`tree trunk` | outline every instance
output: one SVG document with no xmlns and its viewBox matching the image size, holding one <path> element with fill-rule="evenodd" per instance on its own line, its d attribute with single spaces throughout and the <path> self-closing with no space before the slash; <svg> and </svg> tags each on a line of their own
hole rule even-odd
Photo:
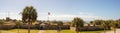
<svg viewBox="0 0 120 33">
<path fill-rule="evenodd" d="M 1 33 L 1 29 L 0 32 Z"/>
<path fill-rule="evenodd" d="M 18 27 L 18 33 L 19 33 L 19 25 Z"/>
<path fill-rule="evenodd" d="M 59 28 L 59 33 L 60 33 L 60 26 Z"/>
<path fill-rule="evenodd" d="M 60 25 L 58 28 L 58 33 L 60 33 L 61 29 Z"/>
<path fill-rule="evenodd" d="M 116 28 L 114 28 L 114 33 L 116 33 Z"/>
<path fill-rule="evenodd" d="M 78 29 L 77 28 L 77 33 L 78 33 Z"/>
<path fill-rule="evenodd" d="M 76 27 L 76 33 L 80 33 L 78 31 L 78 27 Z"/>
<path fill-rule="evenodd" d="M 2 27 L 1 23 L 0 25 L 1 29 L 0 27 L 0 33 L 1 33 Z"/>
<path fill-rule="evenodd" d="M 82 32 L 81 29 L 82 30 L 80 26 L 80 32 L 81 33 Z"/>
<path fill-rule="evenodd" d="M 1 33 L 1 29 L 0 28 L 0 33 Z"/>
<path fill-rule="evenodd" d="M 29 21 L 28 23 L 28 33 L 30 33 L 30 27 L 31 23 Z"/>
<path fill-rule="evenodd" d="M 104 33 L 106 33 L 106 29 L 104 27 Z"/>
</svg>

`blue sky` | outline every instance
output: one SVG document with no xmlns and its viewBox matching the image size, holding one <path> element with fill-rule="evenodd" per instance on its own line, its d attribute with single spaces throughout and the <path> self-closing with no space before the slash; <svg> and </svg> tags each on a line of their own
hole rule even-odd
<svg viewBox="0 0 120 33">
<path fill-rule="evenodd" d="M 46 14 L 49 12 L 52 14 L 48 17 L 50 17 L 50 20 L 71 20 L 75 17 L 79 17 L 85 20 L 89 20 L 102 19 L 116 19 L 120 18 L 119 11 L 120 13 L 120 0 L 0 0 L 0 19 L 2 19 L 8 16 L 12 19 L 21 19 L 21 15 L 19 13 L 23 11 L 23 9 L 27 6 L 32 6 L 37 10 L 38 14 L 38 20 L 47 20 L 48 15 Z"/>
</svg>

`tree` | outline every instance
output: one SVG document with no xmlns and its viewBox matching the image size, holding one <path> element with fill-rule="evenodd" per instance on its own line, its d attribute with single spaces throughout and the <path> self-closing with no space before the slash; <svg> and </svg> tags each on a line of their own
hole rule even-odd
<svg viewBox="0 0 120 33">
<path fill-rule="evenodd" d="M 76 32 L 78 33 L 78 29 L 80 28 L 84 26 L 84 22 L 81 18 L 75 17 L 72 22 L 73 22 L 73 26 L 77 27 L 76 28 Z M 80 30 L 81 30 L 82 29 L 80 29 Z"/>
<path fill-rule="evenodd" d="M 94 20 L 93 23 L 94 21 L 95 25 L 101 25 L 103 20 Z"/>
<path fill-rule="evenodd" d="M 104 20 L 101 25 L 104 29 L 104 33 L 106 33 L 106 22 Z"/>
<path fill-rule="evenodd" d="M 94 22 L 92 21 L 90 21 L 90 24 L 94 24 Z"/>
<path fill-rule="evenodd" d="M 117 22 L 112 20 L 110 20 L 111 24 L 112 28 L 113 26 L 114 33 L 116 33 L 116 28 Z"/>
<path fill-rule="evenodd" d="M 58 29 L 59 27 L 58 32 L 60 33 L 61 29 L 61 26 L 63 26 L 63 22 L 62 21 L 58 21 L 58 27 L 59 25 Z"/>
<path fill-rule="evenodd" d="M 95 22 L 94 21 L 90 21 L 90 25 L 91 23 L 94 27 L 95 26 Z"/>
<path fill-rule="evenodd" d="M 19 28 L 21 23 L 22 22 L 18 21 L 16 23 L 18 29 L 18 33 L 19 33 Z"/>
<path fill-rule="evenodd" d="M 2 28 L 2 24 L 5 22 L 2 20 L 0 20 L 0 33 L 1 33 Z"/>
<path fill-rule="evenodd" d="M 110 29 L 111 23 L 113 20 L 101 20 L 102 24 L 101 25 L 104 29 L 104 33 L 106 33 L 106 30 Z"/>
<path fill-rule="evenodd" d="M 109 30 L 111 29 L 111 22 L 114 20 L 107 20 L 105 21 L 106 25 L 106 29 Z"/>
<path fill-rule="evenodd" d="M 116 20 L 117 24 L 117 27 L 120 27 L 120 19 Z"/>
<path fill-rule="evenodd" d="M 30 24 L 31 26 L 32 22 L 35 22 L 37 18 L 37 14 L 36 9 L 32 6 L 29 6 L 25 7 L 22 13 L 22 20 L 24 23 L 28 23 L 29 27 L 28 25 L 28 33 L 30 33 Z"/>
</svg>

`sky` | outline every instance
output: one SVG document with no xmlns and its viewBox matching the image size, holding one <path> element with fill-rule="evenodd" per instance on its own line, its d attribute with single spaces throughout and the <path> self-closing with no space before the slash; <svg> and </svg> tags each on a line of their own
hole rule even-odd
<svg viewBox="0 0 120 33">
<path fill-rule="evenodd" d="M 120 18 L 119 11 L 120 13 L 120 0 L 0 0 L 0 19 L 5 19 L 7 17 L 11 17 L 9 18 L 14 19 L 21 20 L 22 16 L 21 16 L 20 12 L 22 12 L 25 7 L 28 6 L 33 6 L 36 10 L 38 14 L 38 18 L 36 19 L 41 20 L 48 20 L 48 12 L 50 12 L 49 19 L 52 20 L 60 20 L 64 21 L 65 20 L 69 20 L 67 21 L 73 20 L 74 17 L 79 17 L 86 21 L 89 21 L 97 19 L 105 19 L 103 20 L 114 19 L 115 20 Z"/>
</svg>

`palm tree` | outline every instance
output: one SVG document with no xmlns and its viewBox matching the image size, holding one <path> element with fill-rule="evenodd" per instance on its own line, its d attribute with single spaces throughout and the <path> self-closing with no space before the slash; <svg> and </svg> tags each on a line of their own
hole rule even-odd
<svg viewBox="0 0 120 33">
<path fill-rule="evenodd" d="M 73 22 L 73 26 L 77 27 L 76 28 L 76 32 L 78 33 L 78 29 L 84 26 L 84 22 L 81 18 L 75 17 L 72 22 Z M 81 29 L 80 30 L 81 32 Z"/>
<path fill-rule="evenodd" d="M 25 7 L 22 13 L 22 20 L 24 23 L 28 23 L 28 33 L 30 33 L 30 27 L 33 21 L 34 22 L 35 22 L 37 18 L 37 14 L 36 9 L 35 10 L 33 6 L 28 6 L 26 7 Z"/>
<path fill-rule="evenodd" d="M 106 33 L 106 24 L 104 20 L 101 25 L 104 29 L 104 33 Z"/>
<path fill-rule="evenodd" d="M 120 27 L 120 19 L 116 20 L 117 24 L 117 27 Z"/>
<path fill-rule="evenodd" d="M 2 20 L 0 20 L 0 33 L 1 33 L 2 28 L 2 24 L 5 22 Z"/>
<path fill-rule="evenodd" d="M 19 28 L 21 23 L 19 22 L 21 21 L 17 21 L 16 24 L 18 28 L 18 33 L 19 33 Z"/>
<path fill-rule="evenodd" d="M 93 22 L 97 25 L 101 25 L 103 21 L 104 20 L 94 20 Z"/>
<path fill-rule="evenodd" d="M 102 24 L 101 25 L 104 29 L 104 33 L 106 33 L 106 30 L 110 29 L 111 21 L 112 20 L 101 20 Z"/>
<path fill-rule="evenodd" d="M 110 19 L 111 23 L 112 28 L 113 26 L 114 33 L 116 33 L 116 27 L 117 23 L 115 21 L 111 20 Z"/>
</svg>

